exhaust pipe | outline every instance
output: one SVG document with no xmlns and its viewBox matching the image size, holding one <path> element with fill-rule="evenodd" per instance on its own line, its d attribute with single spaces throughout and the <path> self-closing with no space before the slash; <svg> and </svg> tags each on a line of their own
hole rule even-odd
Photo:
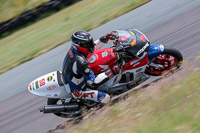
<svg viewBox="0 0 200 133">
<path fill-rule="evenodd" d="M 74 111 L 78 111 L 79 109 L 79 105 L 76 103 L 70 103 L 66 105 L 61 105 L 63 104 L 59 105 L 46 105 L 42 108 L 40 108 L 40 112 L 47 113 L 58 113 L 65 112 Z"/>
</svg>

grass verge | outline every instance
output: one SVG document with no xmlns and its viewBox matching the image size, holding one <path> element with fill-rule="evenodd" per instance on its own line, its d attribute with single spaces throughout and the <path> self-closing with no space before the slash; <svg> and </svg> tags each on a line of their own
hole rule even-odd
<svg viewBox="0 0 200 133">
<path fill-rule="evenodd" d="M 94 117 L 87 119 L 82 123 L 74 127 L 67 130 L 67 133 L 88 133 L 92 132 L 99 133 L 137 133 L 191 133 L 200 133 L 200 75 L 199 68 L 197 72 L 192 72 L 183 79 L 184 74 L 177 75 L 173 75 L 156 83 L 145 89 L 137 91 L 137 92 L 132 94 L 125 100 L 108 107 L 104 111 L 100 110 L 96 112 Z"/>
<path fill-rule="evenodd" d="M 88 31 L 101 25 L 107 22 L 112 19 L 117 17 L 151 0 L 135 0 L 131 1 L 113 0 L 84 0 L 77 3 L 51 16 L 44 19 L 16 32 L 11 35 L 0 40 L 0 63 L 1 61 L 0 70 L 0 74 L 12 68 L 45 52 L 56 47 L 57 46 L 65 42 L 69 41 L 71 35 L 74 31 L 79 30 L 84 30 Z"/>
<path fill-rule="evenodd" d="M 36 7 L 41 4 L 50 0 L 0 0 L 1 4 L 0 5 L 0 22 L 5 21 L 17 16 L 26 11 L 35 7 Z"/>
</svg>

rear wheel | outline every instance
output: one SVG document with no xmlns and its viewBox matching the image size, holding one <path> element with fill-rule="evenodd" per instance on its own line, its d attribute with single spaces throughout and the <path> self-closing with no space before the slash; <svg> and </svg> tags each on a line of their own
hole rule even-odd
<svg viewBox="0 0 200 133">
<path fill-rule="evenodd" d="M 182 60 L 183 62 L 183 57 L 181 53 L 177 49 L 169 47 L 165 47 L 164 52 L 163 50 L 163 54 L 160 55 L 153 60 L 152 63 L 149 64 L 146 69 L 146 73 L 150 75 L 157 76 L 168 73 L 169 72 L 171 72 L 178 69 L 181 65 Z"/>
</svg>

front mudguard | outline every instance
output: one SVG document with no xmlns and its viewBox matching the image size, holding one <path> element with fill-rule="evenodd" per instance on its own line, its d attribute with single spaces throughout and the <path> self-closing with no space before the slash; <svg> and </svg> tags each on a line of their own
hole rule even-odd
<svg viewBox="0 0 200 133">
<path fill-rule="evenodd" d="M 150 45 L 149 54 L 148 52 L 148 57 L 149 63 L 151 63 L 153 59 L 154 59 L 158 56 L 162 54 L 163 54 L 164 50 L 164 45 L 160 44 L 152 44 L 154 45 Z"/>
</svg>

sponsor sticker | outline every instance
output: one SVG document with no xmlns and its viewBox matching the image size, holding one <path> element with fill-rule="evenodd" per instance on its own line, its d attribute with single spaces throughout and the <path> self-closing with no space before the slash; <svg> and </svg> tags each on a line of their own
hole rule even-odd
<svg viewBox="0 0 200 133">
<path fill-rule="evenodd" d="M 46 89 L 49 90 L 53 90 L 57 87 L 54 85 L 50 86 Z"/>
<path fill-rule="evenodd" d="M 143 48 L 138 51 L 136 55 L 138 56 L 139 55 L 146 50 L 146 48 L 150 46 L 149 43 L 146 43 L 146 44 Z"/>
<path fill-rule="evenodd" d="M 146 41 L 146 37 L 143 35 L 141 35 L 140 38 L 144 43 Z"/>
<path fill-rule="evenodd" d="M 134 67 L 140 64 L 140 62 L 137 62 L 137 63 L 132 66 Z"/>
<path fill-rule="evenodd" d="M 40 88 L 39 87 L 39 84 L 37 80 L 35 83 L 36 89 Z"/>
<path fill-rule="evenodd" d="M 47 78 L 47 82 L 48 80 L 49 82 L 52 81 L 52 76 L 50 76 Z"/>
<path fill-rule="evenodd" d="M 135 36 L 135 33 L 130 30 L 129 31 L 130 33 Z"/>
<path fill-rule="evenodd" d="M 34 85 L 34 83 L 32 83 L 32 89 L 35 90 Z"/>
<path fill-rule="evenodd" d="M 32 89 L 32 87 L 30 83 L 29 88 L 31 91 Z"/>
<path fill-rule="evenodd" d="M 41 79 L 40 81 L 39 79 L 40 87 L 44 85 L 45 85 L 45 79 Z"/>
<path fill-rule="evenodd" d="M 108 52 L 106 51 L 104 52 L 102 52 L 102 57 L 106 57 L 108 54 Z"/>
<path fill-rule="evenodd" d="M 136 40 L 134 40 L 129 44 L 133 47 L 136 43 Z"/>
</svg>

